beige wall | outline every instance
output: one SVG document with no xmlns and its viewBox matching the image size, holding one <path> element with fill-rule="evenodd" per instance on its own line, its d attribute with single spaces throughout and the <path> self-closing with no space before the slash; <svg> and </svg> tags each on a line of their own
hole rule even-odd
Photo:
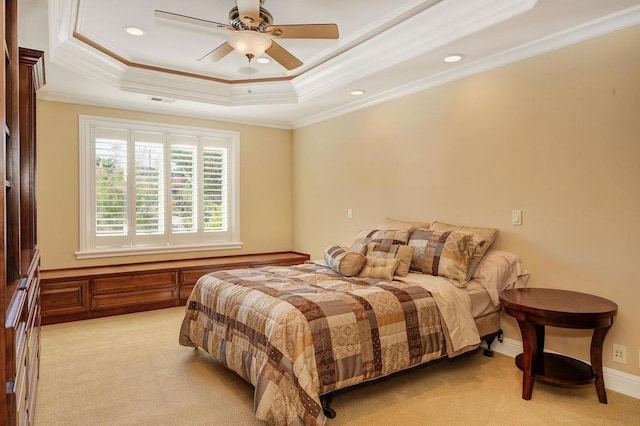
<svg viewBox="0 0 640 426">
<path fill-rule="evenodd" d="M 37 105 L 38 148 L 37 153 L 38 244 L 42 255 L 42 269 L 50 269 L 147 261 L 291 250 L 292 246 L 292 152 L 290 131 L 179 117 L 44 101 L 39 101 Z M 78 118 L 79 114 L 114 117 L 153 122 L 239 131 L 241 140 L 240 167 L 241 240 L 244 244 L 243 249 L 188 253 L 94 259 L 78 261 L 74 254 L 79 248 L 79 163 Z"/>
<path fill-rule="evenodd" d="M 331 243 L 349 243 L 359 229 L 372 227 L 384 216 L 404 219 L 449 221 L 454 223 L 496 227 L 502 230 L 495 246 L 518 254 L 532 273 L 531 286 L 570 289 L 604 296 L 618 303 L 620 312 L 605 342 L 604 365 L 639 376 L 638 355 L 640 344 L 640 143 L 640 26 L 622 31 L 360 111 L 293 131 L 294 195 L 294 248 L 320 258 L 323 247 Z M 548 330 L 548 348 L 589 360 L 590 331 Z M 627 365 L 612 363 L 612 343 L 627 346 Z M 508 338 L 521 340 L 516 322 L 506 317 L 502 322 Z M 511 226 L 511 209 L 523 210 L 523 226 Z M 353 208 L 353 219 L 346 219 L 347 208 Z"/>
</svg>

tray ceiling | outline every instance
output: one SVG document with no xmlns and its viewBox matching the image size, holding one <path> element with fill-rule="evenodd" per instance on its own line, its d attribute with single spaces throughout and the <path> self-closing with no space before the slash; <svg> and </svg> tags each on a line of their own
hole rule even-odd
<svg viewBox="0 0 640 426">
<path fill-rule="evenodd" d="M 172 0 L 48 0 L 21 0 L 19 11 L 20 46 L 46 50 L 47 83 L 38 94 L 39 98 L 286 128 L 298 127 L 558 48 L 640 22 L 640 0 L 395 0 L 342 1 L 338 0 L 265 0 L 263 4 L 278 24 L 337 23 L 341 37 L 336 40 L 283 39 L 277 41 L 304 63 L 298 68 L 289 71 L 274 61 L 262 65 L 233 52 L 217 62 L 199 59 L 227 40 L 227 31 L 168 21 L 153 16 L 155 8 L 227 24 L 230 9 L 236 5 L 235 0 L 194 0 L 177 2 Z M 445 64 L 441 59 L 453 53 L 463 54 L 463 61 Z M 144 36 L 132 36 L 123 30 L 130 25 L 144 30 Z M 357 88 L 366 92 L 362 96 L 354 97 L 349 93 Z"/>
</svg>

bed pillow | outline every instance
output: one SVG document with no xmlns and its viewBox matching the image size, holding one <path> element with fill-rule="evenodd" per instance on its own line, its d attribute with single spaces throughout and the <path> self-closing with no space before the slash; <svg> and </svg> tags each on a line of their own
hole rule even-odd
<svg viewBox="0 0 640 426">
<path fill-rule="evenodd" d="M 408 230 L 411 228 L 423 228 L 428 229 L 431 223 L 427 222 L 421 222 L 405 221 L 388 218 L 384 218 L 377 224 L 377 229 L 382 230 Z"/>
<path fill-rule="evenodd" d="M 382 280 L 392 281 L 395 272 L 398 267 L 400 260 L 396 258 L 388 259 L 390 258 L 379 258 L 367 256 L 365 265 L 359 273 L 359 277 L 364 278 L 384 279 Z"/>
<path fill-rule="evenodd" d="M 344 276 L 357 276 L 362 269 L 366 261 L 365 256 L 362 252 L 351 250 L 346 247 L 335 245 L 329 245 L 324 250 L 324 260 L 329 267 L 336 272 Z"/>
<path fill-rule="evenodd" d="M 370 257 L 388 259 L 392 259 L 396 258 L 399 259 L 399 264 L 395 272 L 395 275 L 403 277 L 407 275 L 410 267 L 414 249 L 413 247 L 406 245 L 401 245 L 395 244 L 386 246 L 379 243 L 369 243 L 366 256 Z"/>
<path fill-rule="evenodd" d="M 495 239 L 498 233 L 498 229 L 494 228 L 464 226 L 458 225 L 454 225 L 436 221 L 432 223 L 429 229 L 441 231 L 459 231 L 468 232 L 474 234 L 478 241 L 478 246 L 475 251 L 470 265 L 468 269 L 467 281 L 470 280 L 473 273 L 477 267 L 480 261 Z"/>
<path fill-rule="evenodd" d="M 458 231 L 440 231 L 418 228 L 413 231 L 408 245 L 414 247 L 414 251 L 411 264 L 411 270 L 430 275 L 447 277 L 455 285 L 462 288 L 468 284 L 467 273 L 475 251 L 478 245 L 478 241 L 474 234 Z"/>
<path fill-rule="evenodd" d="M 383 245 L 391 245 L 395 244 L 406 245 L 409 239 L 409 230 L 388 230 L 366 229 L 360 231 L 356 236 L 350 248 L 357 251 L 363 250 L 366 252 L 368 244 L 377 242 Z"/>
<path fill-rule="evenodd" d="M 530 274 L 524 267 L 518 257 L 514 254 L 509 252 L 497 250 L 489 250 L 485 254 L 473 274 L 472 279 L 482 285 L 487 291 L 495 307 L 499 305 L 499 292 L 514 288 L 521 288 L 526 287 Z"/>
</svg>

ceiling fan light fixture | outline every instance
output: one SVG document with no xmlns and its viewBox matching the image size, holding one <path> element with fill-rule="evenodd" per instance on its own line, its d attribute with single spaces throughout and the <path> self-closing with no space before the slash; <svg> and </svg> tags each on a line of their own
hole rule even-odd
<svg viewBox="0 0 640 426">
<path fill-rule="evenodd" d="M 267 49 L 271 46 L 272 42 L 271 38 L 264 34 L 255 31 L 247 30 L 237 31 L 230 32 L 228 39 L 228 43 L 238 52 L 243 56 L 258 57 L 264 54 Z"/>
</svg>

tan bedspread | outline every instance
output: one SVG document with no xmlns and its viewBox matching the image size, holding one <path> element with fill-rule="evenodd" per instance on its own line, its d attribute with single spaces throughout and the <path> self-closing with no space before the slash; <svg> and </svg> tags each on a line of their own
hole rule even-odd
<svg viewBox="0 0 640 426">
<path fill-rule="evenodd" d="M 254 408 L 257 418 L 273 424 L 325 424 L 319 396 L 329 392 L 405 369 L 446 355 L 445 342 L 440 314 L 434 299 L 424 286 L 409 281 L 392 283 L 370 279 L 346 278 L 321 265 L 306 264 L 293 267 L 270 267 L 217 272 L 201 278 L 189 298 L 179 340 L 184 346 L 200 346 L 255 387 Z"/>
</svg>

